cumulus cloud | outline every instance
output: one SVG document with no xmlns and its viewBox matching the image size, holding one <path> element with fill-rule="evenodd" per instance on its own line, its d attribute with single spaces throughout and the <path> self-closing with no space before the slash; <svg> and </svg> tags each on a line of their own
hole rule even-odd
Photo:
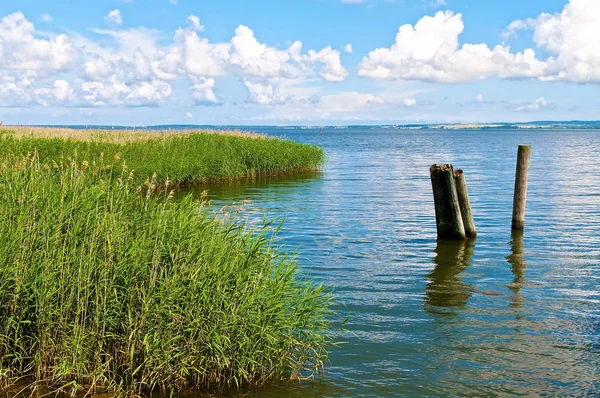
<svg viewBox="0 0 600 398">
<path fill-rule="evenodd" d="M 322 78 L 328 81 L 335 82 L 339 82 L 344 81 L 348 74 L 347 70 L 345 68 L 341 63 L 339 51 L 332 49 L 329 45 L 327 47 L 318 52 L 311 50 L 308 53 L 303 59 L 310 64 L 320 63 L 324 66 L 319 73 Z"/>
<path fill-rule="evenodd" d="M 214 44 L 209 42 L 207 39 L 199 37 L 198 32 L 192 29 L 180 30 L 176 34 L 176 38 L 179 49 L 180 47 L 182 65 L 186 72 L 192 75 L 210 77 L 220 76 L 226 74 L 226 66 L 230 57 L 229 51 L 230 45 L 227 43 L 220 43 Z"/>
<path fill-rule="evenodd" d="M 161 104 L 170 96 L 172 91 L 171 87 L 168 83 L 158 80 L 129 85 L 122 81 L 117 80 L 114 76 L 105 82 L 91 81 L 82 83 L 83 98 L 89 105 L 96 106 L 112 106 L 117 105 L 140 106 L 155 106 Z"/>
<path fill-rule="evenodd" d="M 264 77 L 278 77 L 289 76 L 292 74 L 291 67 L 286 63 L 289 59 L 289 54 L 285 51 L 278 51 L 273 48 L 261 43 L 256 39 L 252 30 L 244 25 L 240 25 L 235 31 L 235 35 L 231 41 L 231 49 L 230 60 L 231 64 L 238 66 L 242 71 L 244 75 Z"/>
<path fill-rule="evenodd" d="M 344 52 L 348 53 L 352 53 L 353 51 L 352 45 L 349 42 L 344 48 Z"/>
<path fill-rule="evenodd" d="M 535 18 L 512 21 L 503 32 L 501 37 L 508 39 L 520 30 L 533 29 L 533 42 L 549 56 L 546 60 L 538 59 L 533 49 L 527 49 L 521 52 L 513 53 L 508 45 L 501 44 L 491 48 L 484 44 L 459 43 L 459 37 L 464 29 L 462 15 L 447 11 L 424 17 L 413 26 L 409 24 L 400 27 L 393 45 L 388 48 L 379 48 L 370 52 L 359 65 L 359 75 L 375 78 L 416 80 L 448 83 L 471 82 L 494 76 L 505 79 L 535 78 L 544 81 L 566 81 L 580 83 L 600 83 L 600 54 L 597 50 L 600 46 L 600 29 L 597 21 L 600 16 L 600 2 L 593 0 L 570 0 L 560 13 L 550 14 L 544 13 Z"/>
<path fill-rule="evenodd" d="M 326 81 L 337 82 L 343 81 L 348 73 L 340 59 L 340 53 L 328 46 L 318 51 L 313 50 L 303 53 L 301 41 L 294 42 L 286 49 L 277 49 L 259 41 L 249 27 L 240 24 L 229 43 L 212 43 L 199 35 L 196 22 L 192 21 L 186 29 L 179 29 L 176 34 L 176 40 L 181 50 L 172 50 L 172 65 L 176 64 L 180 60 L 186 73 L 200 78 L 212 78 L 229 75 L 241 76 L 248 93 L 248 102 L 266 105 L 280 104 L 289 100 L 291 95 L 283 94 L 280 85 L 283 80 L 301 79 L 317 75 Z"/>
<path fill-rule="evenodd" d="M 74 92 L 70 85 L 67 81 L 63 80 L 56 80 L 54 83 L 54 92 L 55 98 L 59 101 L 66 101 L 72 98 Z"/>
<path fill-rule="evenodd" d="M 187 19 L 188 24 L 196 31 L 204 31 L 204 27 L 205 26 L 201 25 L 199 17 L 198 17 L 195 15 L 189 15 Z"/>
<path fill-rule="evenodd" d="M 184 117 L 186 118 L 184 119 L 188 119 L 188 120 L 193 118 L 193 115 L 189 112 L 187 112 Z"/>
<path fill-rule="evenodd" d="M 477 81 L 495 75 L 506 78 L 523 78 L 544 75 L 546 64 L 536 59 L 534 50 L 528 49 L 521 53 L 512 54 L 508 46 L 500 45 L 491 50 L 486 44 L 465 44 L 460 48 L 458 38 L 464 29 L 464 25 L 461 14 L 455 14 L 450 11 L 439 11 L 433 17 L 427 16 L 418 21 L 414 27 L 408 24 L 400 27 L 394 44 L 389 48 L 378 48 L 364 57 L 359 67 L 359 75 L 377 78 L 387 78 L 452 83 Z"/>
<path fill-rule="evenodd" d="M 248 92 L 248 102 L 263 105 L 273 105 L 286 103 L 291 97 L 281 92 L 279 86 L 276 81 L 259 81 L 245 80 L 244 83 Z"/>
<path fill-rule="evenodd" d="M 600 2 L 593 0 L 570 0 L 561 13 L 551 14 L 542 14 L 536 18 L 527 20 L 528 24 L 533 27 L 534 31 L 533 39 L 537 46 L 542 48 L 553 56 L 547 60 L 548 72 L 542 76 L 542 80 L 556 81 L 560 80 L 581 83 L 591 82 L 600 83 L 600 28 L 597 21 L 600 17 Z"/>
<path fill-rule="evenodd" d="M 123 22 L 120 10 L 116 9 L 114 9 L 107 14 L 104 19 L 105 23 L 108 25 L 116 26 L 120 26 Z"/>
<path fill-rule="evenodd" d="M 75 53 L 71 42 L 67 36 L 63 34 L 50 38 L 41 39 L 36 36 L 35 28 L 33 24 L 25 18 L 24 13 L 17 12 L 0 19 L 0 68 L 30 70 L 40 70 L 44 69 L 55 70 L 61 70 L 74 60 Z"/>
<path fill-rule="evenodd" d="M 482 94 L 478 94 L 476 97 L 476 101 L 479 102 L 483 102 L 484 100 L 484 98 Z"/>
<path fill-rule="evenodd" d="M 68 82 L 64 80 L 56 80 L 51 88 L 39 88 L 35 90 L 35 103 L 44 106 L 48 106 L 52 104 L 64 103 L 72 99 L 74 91 L 73 90 Z"/>
<path fill-rule="evenodd" d="M 138 106 L 157 105 L 165 102 L 166 98 L 170 96 L 172 92 L 171 86 L 167 83 L 159 80 L 154 80 L 150 82 L 143 82 L 131 89 L 126 98 L 126 103 L 132 105 Z"/>
<path fill-rule="evenodd" d="M 343 81 L 348 73 L 340 59 L 340 52 L 328 46 L 320 50 L 303 51 L 301 42 L 297 41 L 287 48 L 274 47 L 259 41 L 249 27 L 240 24 L 230 41 L 212 42 L 202 36 L 204 28 L 198 16 L 190 15 L 183 27 L 176 30 L 170 43 L 165 43 L 165 34 L 145 27 L 124 29 L 119 26 L 123 23 L 120 10 L 114 9 L 104 18 L 108 27 L 102 29 L 90 28 L 95 34 L 104 36 L 103 40 L 93 40 L 76 33 L 56 35 L 37 31 L 32 23 L 20 11 L 0 19 L 0 104 L 24 105 L 61 103 L 68 100 L 72 106 L 154 106 L 165 102 L 172 94 L 171 81 L 191 79 L 190 90 L 196 105 L 218 105 L 224 103 L 215 92 L 219 76 L 238 76 L 247 89 L 249 102 L 266 105 L 280 104 L 295 98 L 306 100 L 293 85 L 301 82 L 323 80 L 335 82 Z"/>
<path fill-rule="evenodd" d="M 193 92 L 193 96 L 196 105 L 219 105 L 224 102 L 214 93 L 215 82 L 215 78 L 193 78 L 192 80 L 194 84 L 192 85 Z"/>
</svg>

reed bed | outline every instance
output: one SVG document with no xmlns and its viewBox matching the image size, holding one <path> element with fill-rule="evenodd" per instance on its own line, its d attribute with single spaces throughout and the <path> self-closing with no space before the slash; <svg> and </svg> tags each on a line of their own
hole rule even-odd
<svg viewBox="0 0 600 398">
<path fill-rule="evenodd" d="M 174 136 L 183 136 L 197 134 L 200 130 L 190 129 L 164 130 L 129 129 L 125 130 L 113 129 L 77 129 L 62 127 L 15 126 L 0 126 L 0 134 L 6 135 L 10 135 L 17 138 L 55 138 L 68 139 L 80 141 L 99 141 L 117 143 L 127 143 L 139 141 L 160 140 L 168 139 Z M 212 130 L 208 129 L 201 131 L 202 133 L 268 140 L 274 138 L 266 134 L 233 130 Z"/>
<path fill-rule="evenodd" d="M 316 169 L 322 166 L 325 156 L 322 148 L 258 134 L 232 131 L 225 132 L 201 131 L 158 132 L 135 130 L 116 131 L 112 130 L 80 130 L 33 127 L 0 127 L 0 159 L 14 155 L 23 156 L 34 151 L 38 152 L 42 163 L 63 159 L 76 153 L 80 159 L 96 159 L 101 155 L 107 158 L 124 158 L 130 170 L 135 170 L 135 183 L 140 184 L 147 182 L 155 172 L 160 185 L 168 180 L 177 185 L 187 185 L 217 180 L 236 179 L 261 175 L 276 175 Z"/>
<path fill-rule="evenodd" d="M 295 261 L 280 254 L 269 236 L 270 226 L 248 231 L 243 224 L 212 216 L 209 209 L 188 198 L 174 201 L 168 193 L 155 194 L 152 182 L 141 189 L 132 173 L 117 158 L 73 159 L 43 163 L 35 152 L 23 158 L 6 157 L 0 165 L 0 353 L 0 389 L 18 385 L 43 386 L 70 394 L 105 392 L 121 395 L 136 395 L 158 390 L 166 393 L 191 388 L 209 389 L 260 385 L 273 380 L 306 378 L 319 373 L 327 356 L 330 298 L 325 289 L 300 278 Z M 54 142 L 63 151 L 65 142 Z"/>
</svg>

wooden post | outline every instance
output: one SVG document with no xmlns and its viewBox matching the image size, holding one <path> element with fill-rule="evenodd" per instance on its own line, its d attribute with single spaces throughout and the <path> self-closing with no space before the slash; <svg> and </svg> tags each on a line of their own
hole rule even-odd
<svg viewBox="0 0 600 398">
<path fill-rule="evenodd" d="M 460 209 L 463 223 L 464 224 L 465 232 L 467 238 L 476 238 L 476 230 L 475 223 L 473 217 L 465 179 L 463 170 L 454 170 L 454 176 L 458 199 Z"/>
<path fill-rule="evenodd" d="M 530 162 L 530 158 L 531 146 L 520 145 L 518 148 L 517 162 L 514 193 L 513 205 L 512 226 L 513 230 L 523 229 L 524 227 L 526 206 L 526 201 L 528 182 L 528 174 Z"/>
<path fill-rule="evenodd" d="M 440 166 L 436 165 L 431 166 L 430 171 L 435 207 L 437 234 L 438 239 L 445 240 L 464 240 L 466 237 L 464 225 L 462 219 L 454 177 L 454 171 L 452 165 L 445 164 Z"/>
</svg>

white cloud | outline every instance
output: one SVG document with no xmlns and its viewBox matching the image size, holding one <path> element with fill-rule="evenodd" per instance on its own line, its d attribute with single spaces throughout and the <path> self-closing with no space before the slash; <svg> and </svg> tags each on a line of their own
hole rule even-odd
<svg viewBox="0 0 600 398">
<path fill-rule="evenodd" d="M 287 51 L 279 51 L 260 42 L 256 39 L 252 30 L 244 25 L 240 25 L 235 31 L 235 35 L 231 41 L 231 56 L 230 61 L 233 65 L 237 65 L 243 72 L 244 75 L 264 77 L 282 77 L 291 75 L 291 68 L 287 63 L 290 57 Z"/>
<path fill-rule="evenodd" d="M 188 119 L 188 120 L 193 118 L 193 115 L 189 112 L 187 112 L 184 117 L 186 118 L 184 119 Z"/>
<path fill-rule="evenodd" d="M 530 19 L 526 22 L 534 28 L 534 42 L 553 56 L 547 60 L 548 72 L 542 78 L 549 81 L 561 80 L 580 83 L 590 82 L 595 83 L 600 83 L 600 28 L 598 21 L 600 17 L 600 2 L 593 0 L 570 0 L 561 13 L 551 14 L 542 14 L 535 19 Z"/>
<path fill-rule="evenodd" d="M 58 80 L 46 83 L 40 79 L 37 73 L 33 71 L 28 71 L 19 75 L 9 74 L 0 70 L 0 106 L 8 107 L 19 106 L 29 106 L 36 105 L 47 106 L 57 104 L 63 104 L 69 101 L 73 98 L 74 91 L 66 80 Z"/>
<path fill-rule="evenodd" d="M 150 82 L 143 82 L 132 89 L 126 97 L 126 103 L 137 106 L 158 105 L 162 103 L 171 95 L 172 91 L 171 87 L 168 83 L 158 80 L 154 80 Z"/>
<path fill-rule="evenodd" d="M 476 97 L 476 101 L 479 102 L 483 102 L 484 100 L 484 98 L 482 94 L 478 94 Z"/>
<path fill-rule="evenodd" d="M 339 82 L 344 81 L 348 74 L 347 70 L 343 66 L 340 59 L 340 52 L 332 49 L 330 45 L 318 52 L 309 49 L 308 55 L 303 58 L 310 64 L 319 63 L 323 65 L 323 67 L 319 73 L 322 78 L 331 82 Z"/>
<path fill-rule="evenodd" d="M 193 78 L 192 80 L 194 84 L 192 85 L 193 92 L 192 94 L 195 101 L 196 105 L 218 105 L 224 102 L 219 98 L 217 96 L 214 91 L 215 83 L 215 78 Z"/>
<path fill-rule="evenodd" d="M 171 95 L 172 91 L 171 87 L 168 83 L 158 80 L 129 85 L 113 76 L 107 82 L 92 81 L 84 82 L 82 85 L 83 98 L 88 105 L 95 106 L 112 106 L 116 105 L 139 106 L 155 106 L 163 103 Z"/>
<path fill-rule="evenodd" d="M 198 17 L 195 15 L 189 15 L 187 19 L 188 24 L 196 31 L 204 31 L 204 29 L 205 29 L 203 25 L 201 25 L 199 17 Z"/>
<path fill-rule="evenodd" d="M 282 104 L 291 99 L 290 96 L 281 93 L 277 81 L 257 81 L 245 80 L 244 83 L 248 92 L 248 102 L 263 105 L 271 105 Z"/>
<path fill-rule="evenodd" d="M 528 49 L 514 54 L 508 45 L 503 44 L 490 48 L 485 44 L 464 44 L 459 47 L 459 36 L 464 28 L 462 16 L 449 11 L 436 13 L 433 17 L 425 16 L 413 26 L 405 25 L 400 27 L 394 44 L 389 48 L 378 48 L 364 57 L 359 67 L 359 75 L 377 78 L 417 80 L 448 83 L 471 82 L 494 76 L 505 79 L 536 78 L 543 81 L 564 81 L 580 83 L 600 83 L 600 25 L 596 22 L 600 17 L 600 2 L 595 0 L 570 0 L 560 13 L 550 14 L 544 13 L 535 18 L 512 21 L 501 35 L 507 40 L 519 30 L 532 29 L 534 43 L 550 56 L 544 60 L 537 59 L 534 49 Z"/>
<path fill-rule="evenodd" d="M 216 76 L 239 76 L 248 90 L 248 102 L 266 105 L 280 104 L 295 100 L 305 101 L 317 87 L 314 83 L 320 79 L 335 82 L 343 81 L 348 73 L 340 61 L 340 52 L 328 46 L 320 50 L 302 51 L 302 43 L 297 41 L 287 48 L 281 49 L 259 42 L 250 28 L 240 25 L 229 42 L 211 42 L 200 35 L 204 28 L 197 16 L 191 15 L 187 18 L 187 26 L 176 31 L 172 42 L 164 44 L 164 36 L 158 31 L 143 27 L 121 29 L 122 17 L 119 9 L 114 9 L 106 16 L 105 21 L 109 27 L 104 29 L 90 28 L 95 34 L 104 36 L 103 40 L 93 40 L 76 33 L 63 34 L 54 36 L 47 32 L 39 33 L 21 12 L 8 15 L 0 20 L 0 104 L 41 104 L 45 106 L 67 101 L 74 106 L 90 107 L 105 106 L 155 106 L 167 100 L 172 95 L 172 88 L 168 81 L 192 79 L 191 92 L 196 104 L 219 105 L 224 102 L 215 94 Z M 301 82 L 312 82 L 314 88 L 295 86 Z M 58 70 L 67 73 L 58 77 Z"/>
<path fill-rule="evenodd" d="M 520 20 L 515 20 L 509 24 L 509 26 L 504 29 L 501 35 L 502 39 L 508 39 L 515 35 L 517 31 L 527 29 L 529 25 L 526 21 Z"/>
<path fill-rule="evenodd" d="M 416 105 L 417 103 L 417 101 L 415 99 L 411 98 L 405 98 L 402 103 L 403 103 L 404 106 L 408 107 L 412 107 Z"/>
<path fill-rule="evenodd" d="M 551 105 L 551 102 L 542 97 L 539 98 L 531 103 L 523 105 L 517 108 L 517 111 L 527 111 L 534 112 L 547 107 Z"/>
<path fill-rule="evenodd" d="M 178 0 L 169 0 L 170 4 L 175 5 L 177 5 L 178 4 Z"/>
<path fill-rule="evenodd" d="M 34 25 L 26 19 L 23 13 L 17 12 L 0 19 L 0 68 L 31 70 L 40 70 L 44 69 L 57 70 L 64 68 L 74 59 L 75 54 L 71 42 L 67 36 L 63 34 L 46 39 L 36 38 Z"/>
<path fill-rule="evenodd" d="M 349 42 L 344 48 L 344 52 L 348 53 L 352 53 L 353 51 L 352 45 Z"/>
<path fill-rule="evenodd" d="M 83 98 L 89 105 L 96 106 L 123 104 L 123 98 L 131 91 L 129 87 L 122 82 L 117 81 L 115 77 L 114 77 L 105 83 L 97 81 L 87 81 L 82 83 L 81 87 Z"/>
<path fill-rule="evenodd" d="M 200 38 L 195 30 L 180 30 L 176 34 L 176 39 L 181 49 L 181 59 L 183 62 L 183 66 L 186 72 L 192 75 L 201 76 L 220 76 L 226 74 L 226 66 L 230 57 L 229 50 L 231 46 L 227 43 L 221 43 L 213 44 L 204 38 Z"/>
<path fill-rule="evenodd" d="M 377 78 L 401 79 L 451 83 L 476 81 L 495 75 L 506 78 L 515 78 L 534 77 L 543 75 L 546 65 L 535 58 L 535 51 L 529 50 L 515 54 L 511 53 L 509 47 L 499 45 L 492 49 L 483 44 L 465 44 L 459 48 L 458 36 L 462 33 L 464 26 L 461 14 L 455 14 L 450 11 L 439 11 L 432 17 L 423 17 L 414 27 L 408 24 L 400 27 L 394 44 L 389 48 L 379 48 L 369 53 L 368 57 L 364 57 L 359 67 L 359 75 Z"/>
<path fill-rule="evenodd" d="M 40 15 L 40 21 L 44 22 L 49 23 L 53 21 L 53 17 L 49 14 L 48 13 L 44 13 Z"/>
<path fill-rule="evenodd" d="M 432 0 L 431 2 L 430 0 L 429 6 L 433 8 L 438 8 L 446 5 L 446 1 L 444 0 Z"/>
<path fill-rule="evenodd" d="M 215 94 L 216 76 L 239 76 L 247 89 L 249 102 L 267 105 L 279 104 L 296 99 L 308 98 L 302 92 L 312 90 L 296 87 L 296 83 L 323 80 L 334 82 L 344 81 L 348 73 L 340 59 L 340 52 L 328 46 L 320 50 L 302 51 L 302 43 L 297 41 L 287 48 L 273 47 L 259 41 L 250 28 L 240 24 L 229 42 L 212 42 L 201 36 L 204 27 L 197 16 L 189 15 L 186 26 L 177 30 L 171 43 L 164 43 L 164 36 L 161 32 L 143 27 L 121 29 L 122 17 L 119 9 L 114 9 L 105 18 L 108 29 L 90 28 L 95 34 L 104 36 L 102 40 L 90 39 L 80 34 L 72 33 L 53 36 L 49 33 L 36 31 L 34 25 L 20 12 L 8 15 L 0 21 L 0 71 L 5 81 L 1 95 L 19 96 L 19 103 L 33 104 L 41 97 L 45 105 L 66 97 L 74 104 L 85 106 L 154 106 L 167 100 L 171 95 L 172 88 L 169 82 L 188 78 L 192 80 L 191 92 L 196 104 L 223 104 L 222 100 Z M 65 89 L 60 96 L 53 95 L 53 90 Z M 66 75 L 56 76 L 57 70 L 65 70 Z M 53 86 L 55 81 L 60 81 L 57 88 Z"/>
<path fill-rule="evenodd" d="M 65 101 L 70 100 L 73 96 L 74 91 L 73 90 L 68 82 L 64 80 L 56 80 L 54 83 L 55 94 L 55 98 L 59 101 Z"/>
<path fill-rule="evenodd" d="M 114 9 L 107 14 L 104 19 L 105 23 L 108 25 L 116 26 L 120 26 L 123 22 L 120 10 L 116 9 Z"/>
<path fill-rule="evenodd" d="M 35 95 L 34 101 L 37 104 L 44 106 L 54 105 L 60 103 L 64 103 L 72 99 L 74 90 L 70 86 L 68 82 L 64 80 L 56 80 L 54 83 L 52 88 L 47 87 L 39 88 L 34 91 Z"/>
</svg>

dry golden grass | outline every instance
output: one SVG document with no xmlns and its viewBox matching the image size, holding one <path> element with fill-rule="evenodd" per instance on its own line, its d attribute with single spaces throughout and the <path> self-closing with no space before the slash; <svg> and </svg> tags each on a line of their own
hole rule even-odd
<svg viewBox="0 0 600 398">
<path fill-rule="evenodd" d="M 192 129 L 176 130 L 150 130 L 136 129 L 134 130 L 78 129 L 51 127 L 23 126 L 4 126 L 0 125 L 0 135 L 8 135 L 17 138 L 43 138 L 50 139 L 57 138 L 89 142 L 106 142 L 120 144 L 167 139 L 177 136 L 200 134 L 212 134 L 232 136 L 260 139 L 271 139 L 266 134 L 238 131 L 240 130 L 196 130 Z"/>
<path fill-rule="evenodd" d="M 130 169 L 135 170 L 136 183 L 142 183 L 156 173 L 161 184 L 168 179 L 179 185 L 188 185 L 202 182 L 249 177 L 260 175 L 271 175 L 318 169 L 324 163 L 325 155 L 322 148 L 260 134 L 236 131 L 196 130 L 159 131 L 143 130 L 81 130 L 55 127 L 3 126 L 0 130 L 0 160 L 37 152 L 42 163 L 50 163 L 75 156 L 80 161 L 95 162 L 103 155 L 108 159 L 124 159 Z"/>
</svg>

